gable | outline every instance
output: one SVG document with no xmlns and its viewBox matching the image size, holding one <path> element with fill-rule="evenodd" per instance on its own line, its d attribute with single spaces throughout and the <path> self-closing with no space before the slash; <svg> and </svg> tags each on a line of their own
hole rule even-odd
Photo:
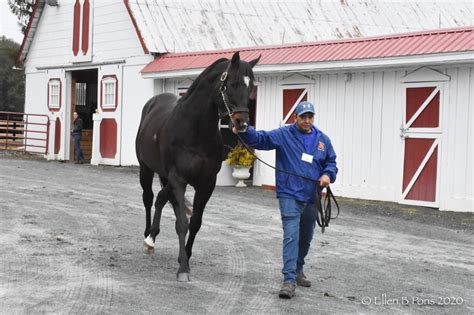
<svg viewBox="0 0 474 315">
<path fill-rule="evenodd" d="M 37 0 L 34 9 L 34 13 L 30 21 L 20 50 L 17 56 L 17 65 L 26 59 L 26 65 L 40 66 L 71 65 L 80 62 L 98 63 L 125 58 L 131 56 L 138 56 L 146 54 L 141 44 L 126 6 L 125 2 L 115 2 L 96 0 L 82 0 L 60 1 L 58 6 L 51 6 L 43 0 Z M 87 24 L 89 28 L 89 34 L 84 33 Z M 88 19 L 84 19 L 88 11 Z"/>
<path fill-rule="evenodd" d="M 450 77 L 449 76 L 435 70 L 425 67 L 421 67 L 409 73 L 403 77 L 401 78 L 400 82 L 404 83 L 427 82 L 433 82 L 450 81 Z"/>
</svg>

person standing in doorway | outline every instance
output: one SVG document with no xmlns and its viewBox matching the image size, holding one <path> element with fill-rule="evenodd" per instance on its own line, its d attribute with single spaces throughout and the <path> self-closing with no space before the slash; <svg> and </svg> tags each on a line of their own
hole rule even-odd
<svg viewBox="0 0 474 315">
<path fill-rule="evenodd" d="M 83 122 L 81 118 L 79 116 L 77 112 L 73 112 L 73 127 L 71 131 L 71 134 L 74 140 L 75 147 L 76 153 L 76 159 L 75 163 L 78 164 L 82 164 L 84 159 L 83 153 L 81 149 L 81 143 L 80 145 L 82 131 L 83 127 Z"/>
<path fill-rule="evenodd" d="M 283 260 L 283 284 L 279 293 L 279 297 L 289 299 L 295 295 L 295 286 L 310 287 L 311 283 L 302 272 L 314 233 L 316 217 L 315 206 L 316 179 L 323 188 L 335 181 L 337 173 L 336 155 L 330 140 L 328 136 L 314 126 L 314 117 L 315 113 L 313 104 L 305 101 L 298 104 L 295 110 L 295 123 L 269 131 L 256 131 L 253 127 L 249 127 L 247 131 L 240 134 L 243 141 L 252 147 L 261 150 L 276 150 L 276 179 L 276 192 L 279 202 L 283 231 L 283 248 L 282 252 Z M 281 170 L 315 179 L 315 181 L 310 181 L 303 178 L 279 171 Z M 232 131 L 237 134 L 235 126 Z"/>
</svg>

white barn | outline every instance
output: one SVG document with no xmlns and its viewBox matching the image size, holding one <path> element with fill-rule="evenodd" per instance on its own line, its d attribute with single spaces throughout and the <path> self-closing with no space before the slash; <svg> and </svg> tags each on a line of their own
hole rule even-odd
<svg viewBox="0 0 474 315">
<path fill-rule="evenodd" d="M 339 157 L 340 174 L 334 189 L 342 196 L 421 204 L 450 210 L 473 211 L 473 191 L 472 144 L 467 135 L 472 135 L 472 101 L 473 30 L 469 27 L 472 10 L 469 1 L 412 1 L 403 4 L 387 1 L 272 1 L 240 1 L 224 2 L 216 0 L 190 1 L 125 0 L 120 2 L 93 0 L 57 1 L 59 5 L 50 5 L 46 0 L 37 0 L 17 61 L 26 71 L 25 112 L 48 115 L 51 123 L 48 159 L 70 160 L 73 156 L 69 134 L 72 110 L 79 111 L 87 127 L 84 146 L 92 164 L 137 165 L 134 145 L 141 109 L 148 98 L 163 91 L 183 93 L 200 71 L 217 58 L 231 54 L 225 49 L 252 46 L 256 48 L 241 48 L 245 59 L 263 54 L 262 62 L 254 69 L 258 80 L 254 121 L 257 128 L 270 129 L 280 126 L 298 98 L 308 98 L 317 106 L 317 125 L 331 136 Z M 273 172 L 257 163 L 254 172 L 254 185 L 274 185 Z M 416 119 L 438 102 L 438 125 L 429 119 L 428 126 L 419 127 Z M 462 27 L 454 29 L 375 38 L 369 36 L 435 29 L 440 27 Z M 424 104 L 410 103 L 408 116 L 405 101 L 414 93 L 429 100 Z M 259 152 L 260 156 L 269 162 L 274 160 L 273 152 Z M 428 50 L 416 49 L 428 39 Z M 324 60 L 325 49 L 336 49 Z M 353 49 L 362 42 L 370 45 Z M 374 50 L 373 43 L 384 43 Z M 304 43 L 300 45 L 288 45 L 284 43 Z M 278 56 L 284 50 L 286 58 Z M 269 48 L 261 45 L 280 45 Z M 323 49 L 315 53 L 315 46 Z"/>
<path fill-rule="evenodd" d="M 302 100 L 312 100 L 316 106 L 315 124 L 331 136 L 338 158 L 340 172 L 334 188 L 340 195 L 358 198 L 385 200 L 464 211 L 473 211 L 473 143 L 471 139 L 473 132 L 474 78 L 474 27 L 462 28 L 368 38 L 242 49 L 241 56 L 248 60 L 262 54 L 260 64 L 255 70 L 257 77 L 255 123 L 257 129 L 269 130 L 289 122 L 295 106 Z M 203 70 L 200 66 L 218 58 L 231 56 L 232 50 L 225 51 L 178 54 L 169 54 L 153 62 L 143 70 L 144 77 L 156 79 L 163 91 L 179 93 L 187 82 L 186 78 L 193 77 Z M 274 171 L 258 161 L 255 166 L 253 184 L 261 186 L 274 186 Z M 261 152 L 257 154 L 267 162 L 274 164 L 274 152 Z"/>
</svg>

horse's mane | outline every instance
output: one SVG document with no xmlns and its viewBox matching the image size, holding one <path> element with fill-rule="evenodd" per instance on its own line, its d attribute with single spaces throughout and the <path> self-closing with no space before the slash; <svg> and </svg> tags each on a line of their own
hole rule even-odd
<svg viewBox="0 0 474 315">
<path fill-rule="evenodd" d="M 229 59 L 225 58 L 220 58 L 213 63 L 204 70 L 194 81 L 189 88 L 185 96 L 184 96 L 178 101 L 185 101 L 193 92 L 196 88 L 200 81 L 209 73 L 220 63 L 224 61 L 229 61 Z"/>
</svg>

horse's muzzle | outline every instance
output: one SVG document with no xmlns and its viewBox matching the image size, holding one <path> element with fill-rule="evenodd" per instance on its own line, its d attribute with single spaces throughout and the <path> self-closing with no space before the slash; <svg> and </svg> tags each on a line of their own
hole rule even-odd
<svg viewBox="0 0 474 315">
<path fill-rule="evenodd" d="M 244 122 L 238 129 L 239 134 L 240 133 L 243 133 L 247 131 L 248 127 L 248 123 Z"/>
<path fill-rule="evenodd" d="M 249 125 L 248 122 L 248 112 L 237 112 L 235 113 L 234 113 L 232 118 L 232 122 L 235 126 L 238 132 L 242 133 L 247 131 Z"/>
</svg>

